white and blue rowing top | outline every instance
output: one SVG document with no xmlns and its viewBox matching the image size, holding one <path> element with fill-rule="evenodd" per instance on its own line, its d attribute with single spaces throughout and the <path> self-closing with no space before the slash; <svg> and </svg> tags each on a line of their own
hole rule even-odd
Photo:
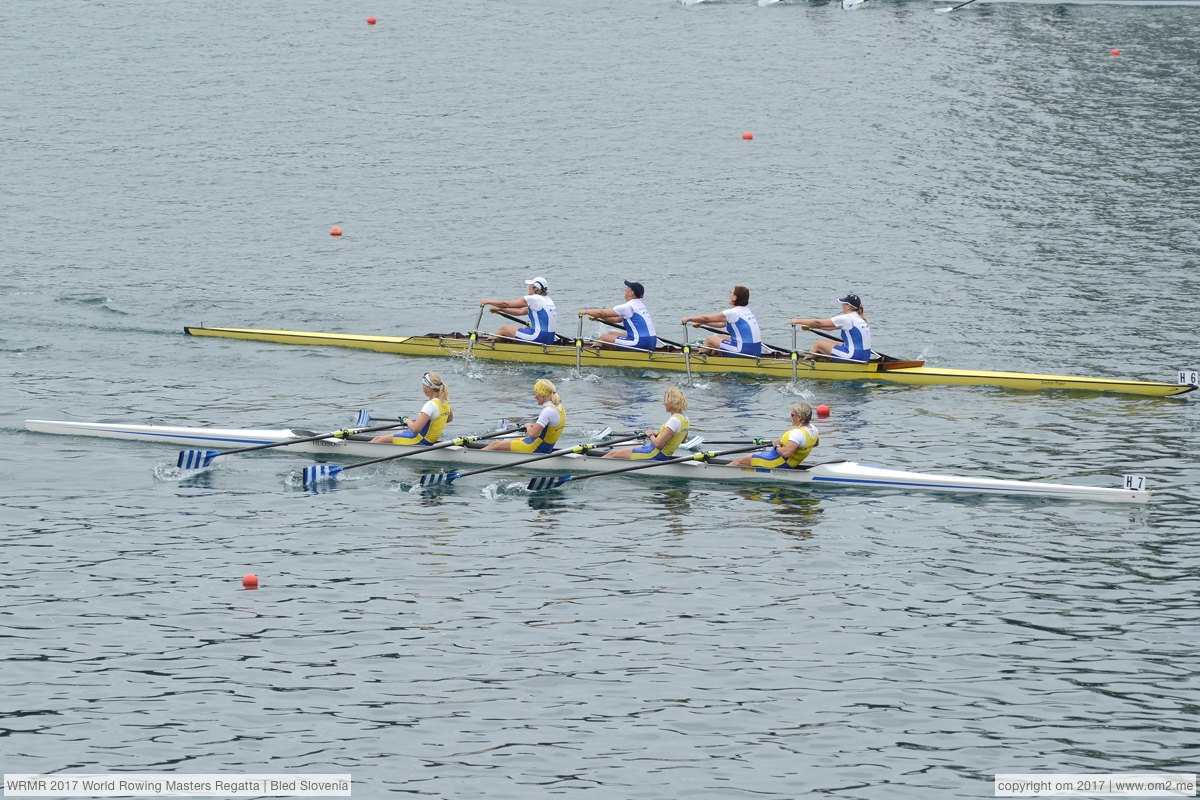
<svg viewBox="0 0 1200 800">
<path fill-rule="evenodd" d="M 761 332 L 754 313 L 747 306 L 735 306 L 722 312 L 727 322 L 727 330 L 730 338 L 721 343 L 721 351 L 757 356 L 761 354 Z"/>
<path fill-rule="evenodd" d="M 534 342 L 544 344 L 553 344 L 556 330 L 556 305 L 548 296 L 540 295 L 528 295 L 523 298 L 528 308 L 528 313 L 531 327 L 517 329 L 516 338 L 521 341 Z"/>
<path fill-rule="evenodd" d="M 836 358 L 842 358 L 855 361 L 869 361 L 871 357 L 871 337 L 868 323 L 856 312 L 852 312 L 832 317 L 831 321 L 837 328 L 841 330 L 842 344 L 833 348 L 831 355 Z"/>
<path fill-rule="evenodd" d="M 615 343 L 639 349 L 653 349 L 657 346 L 656 332 L 648 310 L 641 298 L 633 298 L 627 302 L 614 307 L 613 311 L 622 318 L 626 336 L 618 338 Z"/>
</svg>

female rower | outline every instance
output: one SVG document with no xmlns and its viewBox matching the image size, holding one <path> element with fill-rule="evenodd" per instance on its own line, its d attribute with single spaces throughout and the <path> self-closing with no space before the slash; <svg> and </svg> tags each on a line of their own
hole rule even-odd
<svg viewBox="0 0 1200 800">
<path fill-rule="evenodd" d="M 799 466 L 819 441 L 818 431 L 812 424 L 812 408 L 808 403 L 794 403 L 790 408 L 792 428 L 785 432 L 769 449 L 741 456 L 730 462 L 730 466 L 751 467 L 758 469 L 793 469 Z"/>
<path fill-rule="evenodd" d="M 484 449 L 489 450 L 503 450 L 525 453 L 546 453 L 552 451 L 565 426 L 565 412 L 562 399 L 553 383 L 543 378 L 536 381 L 534 385 L 535 399 L 541 410 L 535 422 L 526 425 L 526 437 L 522 439 L 497 440 L 489 443 Z"/>
<path fill-rule="evenodd" d="M 860 298 L 855 294 L 849 294 L 839 299 L 842 306 L 842 314 L 827 319 L 811 318 L 805 319 L 793 318 L 790 324 L 816 330 L 841 330 L 841 342 L 838 343 L 831 339 L 821 339 L 815 342 L 803 360 L 810 360 L 823 355 L 838 360 L 862 363 L 868 362 L 872 355 L 870 330 Z"/>
<path fill-rule="evenodd" d="M 748 307 L 749 289 L 741 285 L 733 287 L 730 297 L 731 308 L 713 314 L 688 316 L 681 319 L 684 324 L 690 323 L 697 328 L 703 325 L 725 325 L 728 333 L 727 339 L 718 334 L 706 338 L 700 353 L 721 353 L 751 356 L 761 355 L 761 334 L 755 315 Z"/>
<path fill-rule="evenodd" d="M 556 307 L 554 301 L 548 297 L 548 284 L 545 278 L 539 276 L 525 282 L 528 294 L 513 300 L 499 300 L 487 299 L 481 300 L 481 305 L 492 306 L 492 313 L 528 314 L 531 327 L 520 327 L 516 325 L 506 325 L 501 327 L 489 339 L 494 340 L 505 339 L 531 343 L 553 344 L 555 340 L 556 322 Z"/>
<path fill-rule="evenodd" d="M 397 444 L 422 445 L 430 445 L 438 441 L 447 423 L 453 420 L 453 413 L 449 403 L 449 391 L 442 378 L 438 373 L 428 372 L 422 376 L 422 389 L 427 399 L 415 418 L 401 418 L 406 429 L 394 434 L 385 434 L 371 439 L 372 442 L 385 442 Z"/>
<path fill-rule="evenodd" d="M 643 302 L 644 288 L 640 282 L 624 281 L 624 303 L 609 309 L 584 309 L 579 311 L 579 316 L 588 316 L 593 319 L 612 324 L 623 324 L 625 331 L 624 337 L 615 331 L 604 333 L 598 339 L 599 346 L 620 349 L 644 351 L 653 351 L 657 345 L 656 332 L 648 310 Z"/>
<path fill-rule="evenodd" d="M 687 436 L 689 428 L 689 419 L 684 413 L 688 407 L 685 395 L 679 388 L 671 387 L 664 393 L 663 404 L 665 409 L 670 415 L 657 432 L 648 429 L 644 432 L 650 439 L 650 443 L 640 447 L 630 447 L 613 450 L 606 454 L 604 458 L 622 458 L 638 460 L 665 460 L 670 458 Z"/>
</svg>

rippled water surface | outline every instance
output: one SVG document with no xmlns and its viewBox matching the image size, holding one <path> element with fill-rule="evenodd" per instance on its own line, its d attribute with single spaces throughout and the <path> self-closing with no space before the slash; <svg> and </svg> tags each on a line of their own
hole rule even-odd
<svg viewBox="0 0 1200 800">
<path fill-rule="evenodd" d="M 25 433 L 25 418 L 336 429 L 364 406 L 383 416 L 417 410 L 421 372 L 437 368 L 450 384 L 458 434 L 529 414 L 535 369 L 183 336 L 184 324 L 397 334 L 470 329 L 480 298 L 519 295 L 523 279 L 545 274 L 567 326 L 578 308 L 619 303 L 622 279 L 642 280 L 662 334 L 680 337 L 679 316 L 719 310 L 733 282 L 747 284 L 768 341 L 790 345 L 789 316 L 829 316 L 846 290 L 862 294 L 881 350 L 936 365 L 1161 380 L 1200 366 L 1200 194 L 1200 9 L 978 4 L 944 15 L 919 0 L 872 0 L 850 13 L 829 2 L 671 4 L 667 0 L 257 5 L 99 0 L 65 6 L 40 0 L 0 5 L 7 187 L 0 278 L 8 309 L 0 321 L 3 701 L 3 772 L 352 773 L 355 797 L 854 798 L 991 797 L 994 773 L 1195 772 L 1199 752 L 1197 631 L 1198 399 L 705 378 L 687 389 L 693 426 L 711 439 L 779 434 L 796 399 L 832 406 L 815 456 L 929 471 L 1117 486 L 1124 474 L 1144 475 L 1158 494 L 1147 507 L 820 488 L 737 487 L 652 477 L 602 478 L 534 496 L 503 471 L 423 494 L 406 464 L 358 470 L 319 493 L 296 489 L 295 475 L 312 458 L 273 451 L 229 457 L 196 478 L 173 475 L 174 447 Z M 553 369 L 570 414 L 567 437 L 657 425 L 671 374 L 580 374 Z M 261 576 L 257 592 L 240 588 L 244 572 Z"/>
</svg>

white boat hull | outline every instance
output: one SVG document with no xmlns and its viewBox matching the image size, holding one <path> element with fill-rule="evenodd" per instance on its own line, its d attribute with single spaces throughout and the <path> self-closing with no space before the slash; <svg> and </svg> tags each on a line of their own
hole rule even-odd
<svg viewBox="0 0 1200 800">
<path fill-rule="evenodd" d="M 849 461 L 807 465 L 800 469 L 757 470 L 696 461 L 689 461 L 655 467 L 630 474 L 761 484 L 793 484 L 983 494 L 1137 503 L 1149 502 L 1151 491 L 964 476 L 940 475 L 865 465 Z M 27 430 L 52 434 L 122 439 L 207 448 L 235 448 L 278 443 L 310 434 L 306 431 L 287 429 L 234 429 L 42 420 L 26 420 Z M 410 450 L 419 450 L 401 460 L 407 462 L 468 464 L 481 467 L 505 464 L 531 456 L 458 446 L 431 448 L 328 438 L 276 448 L 287 451 L 333 456 L 377 458 Z M 613 471 L 632 466 L 633 462 L 570 453 L 515 468 L 521 470 L 581 473 Z"/>
</svg>

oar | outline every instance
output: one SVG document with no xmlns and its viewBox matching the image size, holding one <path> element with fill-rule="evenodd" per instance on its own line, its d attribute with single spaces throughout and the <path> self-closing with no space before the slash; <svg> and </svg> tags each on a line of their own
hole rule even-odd
<svg viewBox="0 0 1200 800">
<path fill-rule="evenodd" d="M 756 438 L 749 440 L 742 439 L 736 440 L 707 440 L 700 436 L 696 436 L 680 444 L 679 447 L 686 449 L 693 450 L 702 444 L 729 445 L 749 445 L 762 446 L 769 445 L 771 440 L 761 437 Z"/>
<path fill-rule="evenodd" d="M 525 319 L 494 308 L 492 312 L 519 324 L 523 327 L 531 327 L 531 323 Z M 555 333 L 555 339 L 556 343 L 569 343 L 572 341 L 565 337 Z M 515 341 L 519 343 L 529 343 L 514 339 L 508 339 L 511 341 Z"/>
<path fill-rule="evenodd" d="M 352 434 L 359 433 L 366 433 L 397 428 L 396 423 L 371 428 L 339 430 L 280 442 L 264 444 L 224 451 L 190 449 L 181 451 L 177 461 L 178 469 L 198 469 L 208 467 L 215 457 L 242 453 L 315 441 L 330 438 L 345 438 Z"/>
<path fill-rule="evenodd" d="M 841 337 L 833 335 L 821 330 L 804 326 L 800 326 L 804 330 L 809 331 L 823 338 L 842 343 Z M 891 361 L 898 360 L 877 350 L 872 349 L 872 353 L 877 356 L 886 361 Z M 850 359 L 840 359 L 846 361 L 855 361 Z M 865 362 L 857 361 L 853 363 L 867 363 Z M 795 329 L 795 324 L 792 329 Z"/>
<path fill-rule="evenodd" d="M 664 344 L 681 348 L 685 346 L 684 344 L 670 340 L 660 336 L 656 336 L 658 341 Z M 620 324 L 611 322 L 601 319 L 596 318 L 597 321 L 614 328 L 624 330 L 624 326 Z"/>
<path fill-rule="evenodd" d="M 842 0 L 842 8 L 847 10 L 855 8 L 865 3 L 868 0 Z"/>
<path fill-rule="evenodd" d="M 976 0 L 966 0 L 966 2 L 961 3 L 952 7 L 935 9 L 935 13 L 948 13 L 957 9 L 961 8 L 974 2 Z"/>
<path fill-rule="evenodd" d="M 538 491 L 552 489 L 570 481 L 577 481 L 601 476 L 621 474 L 665 465 L 690 461 L 698 461 L 705 462 L 717 457 L 748 452 L 758 449 L 761 445 L 755 445 L 718 452 L 702 452 L 680 457 L 664 460 L 652 460 L 646 463 L 617 470 L 591 473 L 575 476 L 544 476 L 531 479 L 527 488 L 531 491 Z"/>
<path fill-rule="evenodd" d="M 536 457 L 492 466 L 462 473 L 444 472 L 422 475 L 421 480 L 421 486 L 427 486 L 449 484 L 460 478 L 477 475 L 501 469 L 516 467 L 572 453 L 584 453 L 602 446 L 608 446 L 639 438 L 645 435 L 640 433 L 600 443 L 579 445 L 555 450 L 549 453 L 542 454 Z M 608 436 L 608 432 L 602 431 L 601 436 Z"/>
<path fill-rule="evenodd" d="M 443 442 L 428 446 L 414 446 L 410 449 L 394 455 L 386 456 L 357 463 L 348 466 L 326 465 L 313 465 L 303 468 L 303 482 L 306 487 L 321 481 L 332 479 L 342 472 L 347 470 L 400 459 L 421 453 L 426 453 L 454 446 L 461 446 L 473 442 L 498 437 L 512 432 L 513 428 L 507 428 L 478 436 L 461 437 L 447 442 Z"/>
<path fill-rule="evenodd" d="M 468 347 L 466 353 L 466 357 L 469 359 L 472 353 L 473 348 L 478 338 L 479 330 L 484 312 L 485 312 L 486 306 L 480 303 L 480 308 L 476 323 L 470 334 Z"/>
<path fill-rule="evenodd" d="M 374 417 L 367 409 L 359 409 L 357 420 L 354 426 L 360 428 L 368 426 L 372 421 L 383 422 L 389 422 L 406 424 L 410 421 L 408 417 L 404 416 L 398 418 Z M 498 421 L 496 431 L 511 431 L 526 424 L 524 423 L 514 423 L 507 419 L 503 418 Z"/>
<path fill-rule="evenodd" d="M 728 331 L 715 328 L 705 325 L 697 325 L 693 323 L 693 327 L 697 327 L 710 332 L 722 335 L 728 335 Z M 761 343 L 762 346 L 781 354 L 787 355 L 792 351 L 762 342 Z M 733 353 L 721 353 L 724 355 L 740 355 Z M 754 357 L 752 356 L 743 356 L 746 357 Z"/>
</svg>

